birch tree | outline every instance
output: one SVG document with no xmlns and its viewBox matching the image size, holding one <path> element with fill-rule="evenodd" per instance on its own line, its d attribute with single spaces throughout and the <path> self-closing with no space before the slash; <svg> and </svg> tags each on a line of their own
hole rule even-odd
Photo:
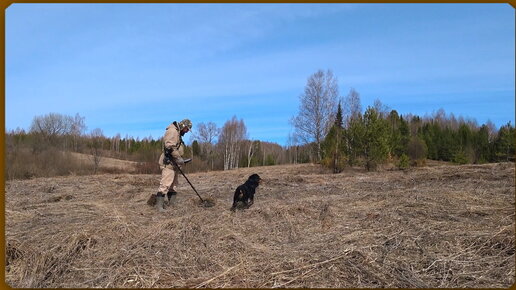
<svg viewBox="0 0 516 290">
<path fill-rule="evenodd" d="M 77 113 L 72 120 L 71 125 L 70 132 L 72 136 L 73 140 L 73 150 L 77 152 L 78 150 L 78 141 L 81 135 L 84 134 L 85 130 L 86 130 L 85 117 L 82 117 Z"/>
<path fill-rule="evenodd" d="M 220 135 L 221 129 L 217 127 L 215 123 L 211 122 L 205 123 L 200 122 L 197 126 L 196 133 L 191 136 L 196 139 L 197 139 L 200 145 L 202 151 L 205 155 L 209 164 L 211 161 L 211 170 L 215 169 L 214 168 L 213 143 L 218 136 Z"/>
<path fill-rule="evenodd" d="M 352 120 L 361 117 L 362 112 L 362 108 L 361 104 L 360 95 L 355 89 L 351 88 L 347 96 L 345 97 L 343 106 L 342 110 L 343 110 L 343 124 L 345 128 L 347 128 Z"/>
<path fill-rule="evenodd" d="M 228 170 L 238 168 L 240 152 L 241 144 L 243 140 L 245 140 L 247 134 L 247 130 L 245 125 L 242 119 L 238 120 L 236 116 L 233 116 L 231 120 L 227 121 L 222 128 L 221 133 L 219 137 L 219 144 L 223 153 L 223 158 L 224 170 Z"/>
<path fill-rule="evenodd" d="M 298 163 L 298 143 L 297 139 L 295 135 L 291 133 L 289 133 L 287 140 L 287 145 L 288 161 L 289 163 L 296 164 Z"/>
<path fill-rule="evenodd" d="M 260 143 L 259 141 L 255 141 L 249 140 L 246 145 L 247 145 L 247 165 L 248 169 L 250 167 L 253 156 L 255 155 L 258 150 Z"/>
<path fill-rule="evenodd" d="M 317 161 L 321 161 L 321 143 L 328 132 L 333 122 L 336 105 L 339 93 L 337 79 L 331 70 L 324 71 L 319 70 L 308 78 L 303 94 L 300 97 L 300 102 L 298 115 L 292 118 L 291 122 L 295 129 L 296 136 L 304 143 L 314 143 L 317 157 Z"/>
</svg>

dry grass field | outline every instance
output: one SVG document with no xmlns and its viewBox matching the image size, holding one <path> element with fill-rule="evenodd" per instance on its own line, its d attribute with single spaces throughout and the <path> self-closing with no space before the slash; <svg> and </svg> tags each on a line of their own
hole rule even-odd
<svg viewBox="0 0 516 290">
<path fill-rule="evenodd" d="M 99 165 L 99 168 L 106 169 L 122 170 L 127 172 L 134 173 L 136 169 L 137 162 L 118 159 L 106 157 L 101 157 Z M 83 166 L 92 166 L 93 160 L 91 155 L 73 152 L 69 153 Z"/>
<path fill-rule="evenodd" d="M 205 208 L 197 206 L 198 197 L 181 176 L 177 206 L 170 207 L 161 215 L 146 204 L 149 195 L 156 192 L 160 175 L 105 174 L 96 176 L 47 178 L 5 182 L 5 198 L 6 282 L 13 287 L 81 288 L 85 287 L 148 288 L 254 287 L 258 288 L 293 287 L 342 288 L 375 287 L 426 287 L 488 287 L 507 288 L 515 282 L 515 169 L 513 163 L 462 166 L 442 165 L 411 169 L 406 171 L 388 170 L 373 172 L 351 169 L 339 174 L 332 174 L 315 165 L 298 165 L 246 168 L 231 171 L 189 174 L 189 178 L 201 195 L 215 200 L 215 207 Z M 266 180 L 258 189 L 254 204 L 249 210 L 229 212 L 233 190 L 252 173 L 259 173 Z"/>
</svg>

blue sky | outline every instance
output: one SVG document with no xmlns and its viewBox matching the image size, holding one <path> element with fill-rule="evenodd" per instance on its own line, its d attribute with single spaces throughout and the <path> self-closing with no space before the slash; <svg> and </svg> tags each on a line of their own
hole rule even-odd
<svg viewBox="0 0 516 290">
<path fill-rule="evenodd" d="M 289 133 L 293 131 L 289 121 L 298 111 L 299 101 L 308 77 L 320 69 L 332 69 L 339 82 L 340 95 L 345 96 L 352 87 L 360 94 L 364 109 L 378 99 L 401 114 L 429 115 L 441 108 L 448 113 L 474 119 L 480 124 L 491 120 L 498 127 L 515 119 L 515 10 L 507 4 L 12 4 L 6 11 L 6 70 L 5 125 L 7 130 L 18 128 L 28 129 L 33 118 L 53 112 L 73 116 L 77 113 L 84 117 L 89 131 L 100 127 L 106 136 L 161 137 L 166 126 L 172 121 L 190 118 L 194 124 L 213 122 L 220 127 L 234 115 L 245 122 L 250 139 L 275 142 L 285 145 Z"/>
</svg>

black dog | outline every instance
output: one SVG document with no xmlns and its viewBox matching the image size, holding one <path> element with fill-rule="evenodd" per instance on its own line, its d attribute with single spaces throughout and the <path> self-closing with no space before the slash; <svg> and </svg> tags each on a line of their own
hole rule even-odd
<svg viewBox="0 0 516 290">
<path fill-rule="evenodd" d="M 249 208 L 254 202 L 254 196 L 256 188 L 259 186 L 261 180 L 262 180 L 258 174 L 252 174 L 245 183 L 237 187 L 236 191 L 235 189 L 233 204 L 230 210 L 234 211 L 237 208 Z"/>
</svg>

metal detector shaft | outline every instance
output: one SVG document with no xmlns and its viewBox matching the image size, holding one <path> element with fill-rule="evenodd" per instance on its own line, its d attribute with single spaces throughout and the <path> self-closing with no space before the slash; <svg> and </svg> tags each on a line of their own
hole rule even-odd
<svg viewBox="0 0 516 290">
<path fill-rule="evenodd" d="M 180 172 L 182 175 L 187 181 L 192 188 L 200 199 L 202 203 L 204 201 L 195 188 L 186 176 L 181 169 L 174 160 L 172 157 L 171 159 L 170 159 L 175 166 Z"/>
</svg>

